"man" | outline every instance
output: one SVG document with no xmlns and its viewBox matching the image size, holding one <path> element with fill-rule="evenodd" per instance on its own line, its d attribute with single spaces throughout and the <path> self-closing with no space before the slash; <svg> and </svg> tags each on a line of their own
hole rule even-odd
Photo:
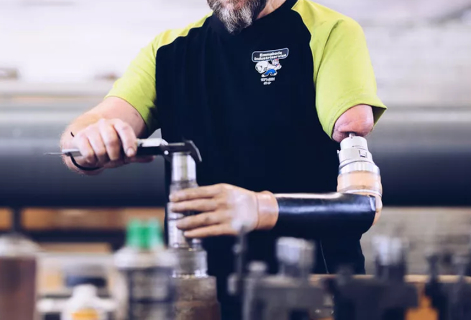
<svg viewBox="0 0 471 320">
<path fill-rule="evenodd" d="M 145 138 L 160 127 L 164 139 L 170 142 L 193 140 L 201 151 L 203 162 L 198 168 L 198 182 L 205 187 L 175 193 L 170 196 L 172 211 L 196 210 L 202 214 L 181 220 L 178 227 L 186 231 L 186 236 L 205 238 L 204 244 L 208 254 L 209 272 L 218 277 L 218 289 L 224 320 L 236 314 L 225 287 L 227 275 L 233 271 L 232 247 L 234 239 L 233 219 L 241 220 L 253 230 L 249 240 L 249 259 L 268 261 L 271 271 L 275 271 L 274 239 L 286 234 L 278 218 L 273 193 L 318 193 L 335 191 L 338 166 L 336 151 L 339 143 L 352 132 L 365 137 L 386 108 L 376 95 L 376 84 L 362 28 L 351 19 L 308 0 L 208 0 L 212 13 L 186 28 L 161 33 L 139 54 L 102 103 L 72 122 L 61 139 L 62 148 L 78 147 L 84 156 L 74 164 L 68 159 L 64 160 L 70 168 L 87 174 L 93 174 L 131 162 L 147 162 L 152 158 L 136 158 L 136 137 Z M 334 272 L 340 264 L 352 264 L 357 273 L 364 273 L 364 261 L 359 242 L 360 236 L 329 237 L 322 239 L 300 225 L 298 235 L 311 238 L 322 244 L 318 251 L 316 273 Z"/>
</svg>

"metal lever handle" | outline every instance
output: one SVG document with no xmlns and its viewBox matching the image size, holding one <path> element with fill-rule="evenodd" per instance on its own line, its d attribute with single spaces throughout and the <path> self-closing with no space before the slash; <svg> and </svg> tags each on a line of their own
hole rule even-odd
<svg viewBox="0 0 471 320">
<path fill-rule="evenodd" d="M 159 155 L 163 156 L 170 161 L 170 157 L 172 153 L 179 152 L 188 152 L 198 164 L 202 159 L 200 153 L 198 149 L 192 141 L 187 141 L 176 143 L 168 143 L 164 140 L 159 138 L 154 138 L 150 139 L 137 139 L 138 146 L 136 156 Z M 78 149 L 64 149 L 59 152 L 46 153 L 48 155 L 63 155 L 71 157 L 81 157 L 82 155 Z"/>
</svg>

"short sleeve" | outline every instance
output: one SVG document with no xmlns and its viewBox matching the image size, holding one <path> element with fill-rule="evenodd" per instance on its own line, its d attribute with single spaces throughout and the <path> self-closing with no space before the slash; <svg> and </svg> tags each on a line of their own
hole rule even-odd
<svg viewBox="0 0 471 320">
<path fill-rule="evenodd" d="M 137 56 L 131 63 L 125 72 L 123 76 L 114 83 L 113 87 L 106 97 L 117 97 L 126 101 L 134 107 L 140 114 L 145 122 L 150 134 L 158 128 L 158 122 L 156 116 L 157 112 L 155 104 L 156 96 L 156 86 L 155 82 L 156 66 L 156 54 L 158 46 L 159 35 L 148 45 L 142 49 Z"/>
<path fill-rule="evenodd" d="M 322 52 L 313 52 L 313 54 L 323 54 L 320 62 L 314 69 L 314 78 L 316 89 L 316 109 L 324 131 L 331 137 L 333 133 L 334 125 L 339 117 L 350 108 L 360 104 L 369 105 L 373 107 L 375 123 L 387 108 L 378 97 L 375 77 L 363 31 L 359 24 L 350 18 L 346 18 L 337 22 L 331 31 Z"/>
</svg>

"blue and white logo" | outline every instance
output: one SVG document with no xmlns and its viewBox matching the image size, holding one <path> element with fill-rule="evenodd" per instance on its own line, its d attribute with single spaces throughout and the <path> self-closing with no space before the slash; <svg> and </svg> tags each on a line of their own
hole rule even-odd
<svg viewBox="0 0 471 320">
<path fill-rule="evenodd" d="M 264 85 L 269 85 L 276 80 L 277 72 L 282 68 L 280 60 L 286 59 L 289 55 L 289 51 L 288 47 L 283 49 L 264 51 L 257 51 L 253 52 L 252 57 L 252 61 L 256 63 L 255 68 L 261 75 L 261 80 Z"/>
</svg>

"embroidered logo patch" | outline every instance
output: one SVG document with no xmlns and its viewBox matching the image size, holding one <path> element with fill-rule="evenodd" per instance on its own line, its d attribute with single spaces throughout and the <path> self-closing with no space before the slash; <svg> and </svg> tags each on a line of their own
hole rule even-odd
<svg viewBox="0 0 471 320">
<path fill-rule="evenodd" d="M 264 51 L 257 51 L 253 52 L 252 57 L 252 62 L 256 63 L 255 68 L 261 75 L 261 82 L 265 85 L 269 85 L 276 80 L 277 73 L 282 68 L 280 60 L 286 59 L 289 55 L 289 51 L 288 47 L 283 49 Z"/>
</svg>

